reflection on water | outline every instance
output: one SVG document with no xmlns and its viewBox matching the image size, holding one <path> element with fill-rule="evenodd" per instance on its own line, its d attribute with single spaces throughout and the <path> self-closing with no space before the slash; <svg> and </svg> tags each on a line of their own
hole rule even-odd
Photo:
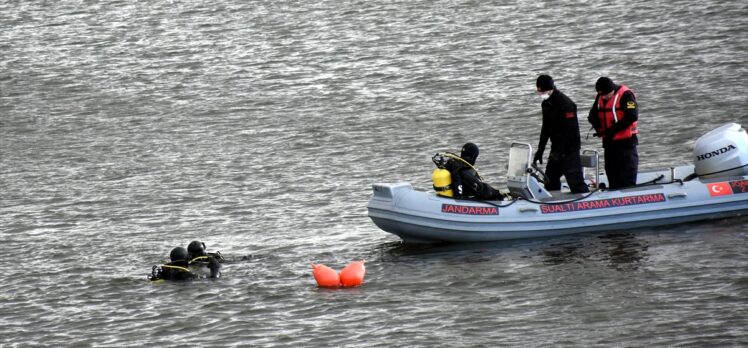
<svg viewBox="0 0 748 348">
<path fill-rule="evenodd" d="M 648 245 L 637 238 L 635 234 L 629 233 L 617 233 L 600 236 L 602 243 L 608 246 L 609 261 L 611 266 L 621 270 L 633 270 L 638 268 L 639 264 L 646 260 L 647 256 Z"/>
<path fill-rule="evenodd" d="M 398 262 L 418 260 L 425 261 L 433 259 L 443 260 L 447 259 L 458 260 L 462 262 L 483 262 L 507 254 L 519 252 L 519 257 L 532 258 L 541 254 L 543 264 L 550 265 L 556 265 L 572 263 L 598 262 L 605 262 L 610 267 L 622 271 L 638 269 L 641 263 L 647 260 L 648 243 L 640 238 L 634 233 L 611 232 L 603 234 L 586 234 L 575 236 L 475 243 L 413 244 L 398 242 L 385 243 L 378 246 L 376 252 L 376 258 L 383 262 Z"/>
<path fill-rule="evenodd" d="M 544 263 L 555 265 L 570 263 L 580 263 L 590 261 L 597 262 L 606 261 L 610 267 L 620 270 L 636 270 L 642 262 L 646 261 L 648 245 L 645 241 L 641 241 L 634 233 L 609 233 L 595 236 L 586 236 L 578 238 L 571 238 L 562 242 L 554 243 L 542 249 L 542 254 L 544 258 Z"/>
<path fill-rule="evenodd" d="M 486 256 L 498 254 L 503 251 L 521 246 L 528 246 L 538 242 L 538 240 L 526 239 L 528 240 L 495 241 L 491 242 L 461 243 L 436 243 L 428 244 L 406 243 L 401 241 L 381 244 L 377 249 L 377 255 L 379 259 L 385 262 L 397 262 L 414 258 L 424 259 L 437 258 L 441 259 L 454 257 L 461 258 L 468 262 L 472 261 L 475 262 L 484 261 Z"/>
</svg>

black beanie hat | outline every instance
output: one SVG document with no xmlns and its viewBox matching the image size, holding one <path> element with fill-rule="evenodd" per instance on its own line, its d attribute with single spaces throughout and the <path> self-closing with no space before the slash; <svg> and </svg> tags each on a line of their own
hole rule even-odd
<svg viewBox="0 0 748 348">
<path fill-rule="evenodd" d="M 601 94 L 607 94 L 614 90 L 615 89 L 615 85 L 611 79 L 607 77 L 600 77 L 597 81 L 595 87 L 596 91 Z"/>
<path fill-rule="evenodd" d="M 461 154 L 460 157 L 462 158 L 472 165 L 474 165 L 477 158 L 479 154 L 479 151 L 478 146 L 473 143 L 469 142 L 462 146 Z"/>
<path fill-rule="evenodd" d="M 553 90 L 555 86 L 554 87 L 554 82 L 551 76 L 547 75 L 540 75 L 537 79 L 536 84 L 537 88 L 542 92 Z"/>
</svg>

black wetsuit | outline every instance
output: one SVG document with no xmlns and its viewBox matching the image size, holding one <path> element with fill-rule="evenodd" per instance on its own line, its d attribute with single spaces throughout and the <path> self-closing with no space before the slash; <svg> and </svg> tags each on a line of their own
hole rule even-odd
<svg viewBox="0 0 748 348">
<path fill-rule="evenodd" d="M 185 260 L 179 260 L 159 266 L 154 266 L 151 276 L 149 278 L 154 281 L 159 280 L 184 281 L 197 279 L 199 276 L 189 270 L 189 263 Z"/>
<path fill-rule="evenodd" d="M 497 190 L 493 188 L 488 184 L 483 182 L 475 170 L 459 160 L 451 159 L 447 162 L 446 167 L 450 172 L 452 180 L 452 188 L 455 198 L 469 198 L 485 200 L 498 200 L 502 199 L 502 194 Z"/>
<path fill-rule="evenodd" d="M 554 89 L 548 99 L 541 103 L 543 119 L 536 159 L 541 158 L 549 138 L 551 142 L 551 151 L 547 160 L 546 171 L 547 181 L 544 186 L 549 191 L 561 189 L 561 176 L 565 177 L 572 193 L 579 193 L 590 192 L 584 181 L 580 155 L 580 136 L 577 115 L 577 106 L 572 100 L 558 89 Z"/>
</svg>

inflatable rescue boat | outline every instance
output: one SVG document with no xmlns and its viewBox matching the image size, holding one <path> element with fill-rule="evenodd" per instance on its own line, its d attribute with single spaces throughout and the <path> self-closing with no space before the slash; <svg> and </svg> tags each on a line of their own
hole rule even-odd
<svg viewBox="0 0 748 348">
<path fill-rule="evenodd" d="M 748 214 L 748 134 L 739 124 L 731 123 L 713 130 L 699 138 L 694 145 L 693 164 L 638 173 L 637 186 L 615 190 L 605 189 L 607 178 L 600 171 L 597 152 L 589 150 L 582 151 L 582 166 L 596 170 L 587 179 L 591 193 L 573 194 L 566 189 L 549 192 L 544 189 L 542 171 L 531 165 L 532 147 L 526 143 L 511 143 L 506 186 L 501 188 L 511 199 L 499 201 L 481 201 L 456 199 L 432 192 L 415 191 L 410 183 L 378 183 L 373 185 L 373 194 L 368 204 L 368 215 L 380 229 L 398 236 L 405 242 L 420 243 L 451 242 L 474 242 L 543 237 L 589 232 L 640 228 L 738 216 Z"/>
</svg>

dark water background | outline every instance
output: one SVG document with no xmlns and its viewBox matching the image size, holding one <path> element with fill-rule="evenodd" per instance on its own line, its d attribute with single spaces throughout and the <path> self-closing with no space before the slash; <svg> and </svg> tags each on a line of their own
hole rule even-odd
<svg viewBox="0 0 748 348">
<path fill-rule="evenodd" d="M 481 146 L 480 170 L 491 182 L 501 182 L 511 141 L 537 142 L 541 113 L 533 82 L 539 73 L 548 73 L 579 106 L 582 120 L 593 101 L 595 79 L 605 75 L 636 90 L 640 107 L 641 169 L 689 163 L 693 141 L 700 135 L 729 121 L 748 125 L 748 4 L 744 1 L 636 1 L 612 3 L 517 1 L 47 1 L 25 2 L 0 0 L 0 235 L 2 242 L 0 308 L 0 347 L 53 346 L 221 346 L 493 347 L 498 346 L 748 346 L 748 218 L 648 229 L 479 245 L 412 247 L 377 229 L 365 215 L 372 182 L 408 181 L 421 190 L 430 188 L 431 154 L 472 141 Z M 145 280 L 152 266 L 166 259 L 171 248 L 199 238 L 231 259 L 221 280 L 178 284 L 153 284 Z M 362 288 L 336 291 L 316 289 L 309 263 L 320 262 L 338 269 L 355 259 L 367 259 L 367 282 Z M 601 150 L 597 139 L 583 140 L 583 147 Z"/>
</svg>

